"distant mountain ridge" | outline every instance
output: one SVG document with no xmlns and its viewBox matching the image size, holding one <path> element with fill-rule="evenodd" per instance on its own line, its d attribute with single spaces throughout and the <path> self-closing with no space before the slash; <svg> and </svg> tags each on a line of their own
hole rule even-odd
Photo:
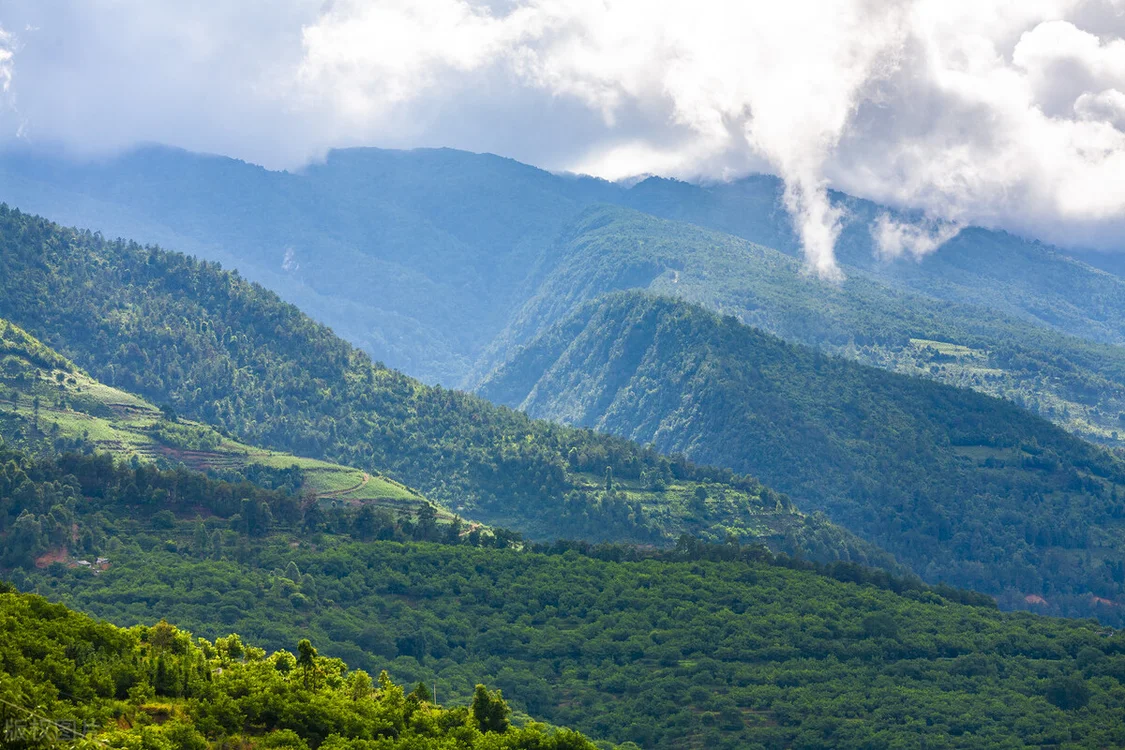
<svg viewBox="0 0 1125 750">
<path fill-rule="evenodd" d="M 675 296 L 736 318 L 786 339 L 898 372 L 923 376 L 1001 396 L 1037 411 L 1079 434 L 1109 444 L 1118 443 L 1125 428 L 1125 348 L 1087 341 L 1017 318 L 1003 316 L 987 308 L 950 303 L 886 287 L 858 274 L 839 285 L 827 284 L 803 272 L 801 262 L 781 252 L 728 235 L 618 207 L 595 206 L 585 210 L 553 247 L 554 266 L 502 333 L 496 337 L 468 382 L 477 384 L 527 342 L 586 302 L 608 292 L 635 289 Z"/>
<path fill-rule="evenodd" d="M 968 225 L 937 249 L 919 258 L 883 259 L 872 230 L 881 215 L 900 223 L 925 225 L 931 222 L 914 212 L 898 211 L 835 191 L 829 191 L 834 204 L 845 212 L 835 251 L 839 261 L 851 273 L 859 273 L 890 286 L 950 302 L 989 307 L 1004 314 L 1033 321 L 1076 336 L 1115 345 L 1125 342 L 1125 286 L 1121 279 L 1092 266 L 1090 253 L 1072 253 L 1006 232 Z M 732 234 L 798 258 L 801 244 L 781 203 L 782 181 L 769 175 L 757 175 L 727 183 L 699 185 L 652 177 L 629 190 L 622 204 L 654 215 Z"/>
<path fill-rule="evenodd" d="M 297 173 L 275 172 L 230 159 L 151 146 L 106 162 L 78 165 L 57 161 L 48 164 L 28 155 L 11 156 L 0 167 L 0 202 L 110 235 L 153 242 L 222 263 L 271 288 L 382 361 L 433 382 L 455 385 L 520 298 L 522 286 L 541 260 L 540 251 L 581 207 L 616 190 L 611 184 L 587 179 L 566 179 L 499 157 L 440 150 L 404 152 L 358 149 L 331 153 L 326 161 Z"/>
<path fill-rule="evenodd" d="M 1090 439 L 1125 446 L 1125 320 L 1125 280 L 1076 262 L 1051 248 L 998 232 L 970 228 L 924 261 L 881 262 L 873 257 L 870 222 L 885 209 L 835 193 L 849 215 L 837 249 L 850 280 L 841 289 L 803 275 L 789 218 L 777 202 L 778 180 L 764 175 L 707 187 L 652 177 L 628 187 L 588 178 L 559 176 L 507 159 L 443 149 L 408 151 L 344 149 L 297 173 L 273 172 L 234 160 L 150 146 L 106 161 L 78 165 L 24 151 L 0 156 L 0 200 L 57 220 L 172 247 L 223 263 L 264 284 L 376 358 L 429 382 L 471 388 L 524 339 L 528 313 L 555 290 L 580 283 L 560 277 L 570 245 L 587 242 L 575 233 L 599 230 L 587 218 L 612 203 L 678 222 L 643 221 L 618 208 L 617 222 L 635 236 L 596 236 L 620 253 L 623 243 L 663 244 L 665 257 L 646 260 L 649 267 L 669 268 L 667 234 L 722 249 L 735 234 L 776 251 L 744 254 L 739 288 L 727 277 L 723 295 L 687 283 L 697 266 L 683 265 L 680 287 L 658 274 L 616 278 L 617 288 L 648 287 L 739 316 L 778 335 L 889 369 L 918 374 L 1009 398 Z M 799 314 L 786 299 L 793 296 L 810 301 Z M 945 360 L 952 346 L 971 350 L 952 362 Z M 772 278 L 769 298 L 763 298 L 761 275 Z M 710 254 L 695 250 L 696 264 Z M 928 341 L 944 351 L 937 359 Z M 1061 367 L 1051 356 L 1075 364 Z"/>
</svg>

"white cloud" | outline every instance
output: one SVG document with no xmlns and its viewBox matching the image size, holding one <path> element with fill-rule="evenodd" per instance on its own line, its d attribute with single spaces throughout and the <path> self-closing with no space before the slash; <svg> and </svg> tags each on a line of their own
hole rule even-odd
<svg viewBox="0 0 1125 750">
<path fill-rule="evenodd" d="M 681 134 L 668 153 L 639 142 L 626 143 L 602 153 L 599 160 L 614 173 L 631 161 L 647 170 L 699 170 L 700 164 L 732 150 L 752 151 L 786 179 L 785 201 L 795 218 L 811 267 L 824 276 L 839 276 L 832 250 L 839 231 L 840 212 L 828 203 L 824 165 L 843 134 L 863 86 L 892 67 L 906 33 L 904 3 L 825 0 L 761 4 L 700 0 L 694 3 L 629 0 L 602 2 L 531 0 L 499 14 L 461 0 L 438 0 L 428 3 L 394 0 L 377 4 L 341 3 L 304 31 L 305 59 L 302 76 L 333 99 L 344 116 L 381 116 L 387 108 L 419 96 L 442 83 L 445 77 L 502 65 L 519 84 L 578 99 L 601 115 L 608 131 L 618 126 L 618 111 L 634 102 Z M 586 158 L 582 166 L 605 175 L 601 164 Z"/>
<path fill-rule="evenodd" d="M 1079 118 L 1086 121 L 1101 122 L 1109 123 L 1119 130 L 1125 131 L 1125 93 L 1115 89 L 1107 89 L 1096 94 L 1089 92 L 1085 92 L 1078 96 L 1074 103 L 1074 111 Z"/>
<path fill-rule="evenodd" d="M 905 256 L 910 256 L 917 260 L 933 252 L 952 239 L 961 231 L 962 227 L 956 224 L 931 220 L 912 223 L 897 221 L 888 214 L 884 213 L 878 216 L 870 229 L 879 256 L 885 260 L 892 260 Z"/>
<path fill-rule="evenodd" d="M 11 35 L 0 25 L 0 93 L 6 94 L 10 89 L 13 73 L 13 51 L 11 47 L 12 43 Z"/>
<path fill-rule="evenodd" d="M 985 223 L 1034 234 L 1065 244 L 1084 243 L 1121 248 L 1118 238 L 1125 223 L 1125 136 L 1119 128 L 1116 89 L 1125 86 L 1121 15 L 1105 25 L 1117 36 L 1094 35 L 1058 18 L 1081 7 L 1078 2 L 1017 6 L 1027 12 L 1022 18 L 990 21 L 974 4 L 959 16 L 954 5 L 917 6 L 911 53 L 887 90 L 888 99 L 879 112 L 864 104 L 829 171 L 837 187 L 900 206 L 918 207 L 952 221 Z"/>
<path fill-rule="evenodd" d="M 825 197 L 827 185 L 944 220 L 937 228 L 979 222 L 1065 241 L 1120 248 L 1125 222 L 1125 1 L 1116 0 L 789 0 L 779 3 L 724 0 L 289 0 L 210 5 L 205 12 L 180 4 L 133 0 L 76 0 L 56 4 L 7 0 L 8 28 L 27 28 L 15 58 L 0 56 L 0 83 L 9 79 L 30 138 L 63 143 L 83 153 L 151 140 L 226 153 L 274 166 L 294 166 L 334 145 L 446 145 L 499 152 L 551 168 L 591 172 L 613 178 L 640 172 L 725 179 L 758 169 L 780 173 L 810 267 L 825 277 L 839 276 L 832 251 L 841 218 Z M 872 228 L 889 255 L 927 253 L 945 230 L 889 223 Z"/>
</svg>

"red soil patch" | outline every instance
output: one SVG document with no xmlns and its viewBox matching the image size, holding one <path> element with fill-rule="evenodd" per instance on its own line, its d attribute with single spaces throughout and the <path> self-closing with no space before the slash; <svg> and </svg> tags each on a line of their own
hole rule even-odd
<svg viewBox="0 0 1125 750">
<path fill-rule="evenodd" d="M 1025 596 L 1025 602 L 1029 604 L 1040 605 L 1047 605 L 1048 603 L 1044 598 L 1038 595 L 1032 595 Z"/>
<path fill-rule="evenodd" d="M 68 556 L 68 550 L 65 548 L 58 548 L 53 550 L 49 550 L 34 561 L 35 566 L 40 569 L 45 568 L 56 562 L 66 563 Z"/>
</svg>

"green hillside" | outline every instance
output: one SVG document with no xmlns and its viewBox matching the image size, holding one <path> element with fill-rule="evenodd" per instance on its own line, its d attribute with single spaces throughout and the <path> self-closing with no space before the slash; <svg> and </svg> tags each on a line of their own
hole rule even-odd
<svg viewBox="0 0 1125 750">
<path fill-rule="evenodd" d="M 194 470 L 223 474 L 258 475 L 263 468 L 284 471 L 295 468 L 302 480 L 296 490 L 326 500 L 383 504 L 393 507 L 414 507 L 426 501 L 421 495 L 395 481 L 375 473 L 249 446 L 224 436 L 204 424 L 179 418 L 174 412 L 165 413 L 143 399 L 97 381 L 15 325 L 0 319 L 0 434 L 12 444 L 33 447 L 44 444 L 60 447 L 107 452 L 119 460 L 140 459 L 168 467 L 182 465 Z"/>
<path fill-rule="evenodd" d="M 563 179 L 512 160 L 439 148 L 406 152 L 362 148 L 336 151 L 300 172 L 275 172 L 232 159 L 152 146 L 99 164 L 41 163 L 34 155 L 0 154 L 0 201 L 72 225 L 101 230 L 107 237 L 129 237 L 217 261 L 268 287 L 379 360 L 429 382 L 456 386 L 482 350 L 524 298 L 524 287 L 554 235 L 592 198 L 617 192 L 608 182 Z"/>
<path fill-rule="evenodd" d="M 218 554 L 250 539 L 283 532 L 298 539 L 328 531 L 339 538 L 424 540 L 442 538 L 474 544 L 507 544 L 513 534 L 469 524 L 422 501 L 411 502 L 326 500 L 302 491 L 301 472 L 291 468 L 274 473 L 248 470 L 220 479 L 186 469 L 183 464 L 163 469 L 150 462 L 115 462 L 111 454 L 65 452 L 34 457 L 0 443 L 0 567 L 11 570 L 46 568 L 54 563 L 90 570 L 92 561 L 110 561 L 127 545 L 176 544 L 171 531 L 180 520 L 187 524 L 194 547 L 204 546 Z"/>
<path fill-rule="evenodd" d="M 995 594 L 1005 606 L 1104 618 L 1108 622 L 1121 623 L 1125 588 L 1125 462 L 1008 403 L 966 390 L 898 375 L 801 348 L 683 302 L 623 292 L 591 303 L 524 349 L 481 390 L 488 398 L 522 408 L 532 415 L 595 428 L 653 444 L 659 449 L 753 474 L 892 553 L 929 581 L 941 580 Z"/>
<path fill-rule="evenodd" d="M 1094 622 L 1000 613 L 987 597 L 843 563 L 816 565 L 730 542 L 710 546 L 685 537 L 668 550 L 569 543 L 515 547 L 502 535 L 487 537 L 423 516 L 395 521 L 363 507 L 301 505 L 283 491 L 218 482 L 193 472 L 115 465 L 106 457 L 69 454 L 34 461 L 0 448 L 0 517 L 6 573 L 17 586 L 128 627 L 166 617 L 212 641 L 194 644 L 217 666 L 193 672 L 175 657 L 194 653 L 163 625 L 119 635 L 29 597 L 0 593 L 0 697 L 12 705 L 103 728 L 106 741 L 133 748 L 113 731 L 189 733 L 183 723 L 210 737 L 244 734 L 269 746 L 262 734 L 291 728 L 314 746 L 335 732 L 362 738 L 365 724 L 328 710 L 341 686 L 352 687 L 339 660 L 409 685 L 424 681 L 445 706 L 474 702 L 477 683 L 500 687 L 520 721 L 531 715 L 599 737 L 655 749 L 678 748 L 937 746 L 942 747 L 1112 747 L 1125 739 L 1118 709 L 1125 698 L 1125 640 Z M 324 658 L 306 686 L 303 666 L 242 644 L 289 650 L 309 638 Z M 89 556 L 88 565 L 56 560 L 41 568 L 14 558 L 60 541 Z M 42 614 L 64 650 L 38 642 Z M 289 701 L 310 703 L 309 713 L 282 708 Z M 166 748 L 157 736 L 142 747 Z"/>
<path fill-rule="evenodd" d="M 703 468 L 617 438 L 533 420 L 479 398 L 425 385 L 378 365 L 274 295 L 210 264 L 125 242 L 107 242 L 91 234 L 63 230 L 46 221 L 4 209 L 0 214 L 0 316 L 12 320 L 101 380 L 218 428 L 246 443 L 385 474 L 462 516 L 536 537 L 667 543 L 685 532 L 712 539 L 762 540 L 786 551 L 895 566 L 890 557 L 819 517 L 805 515 L 757 480 L 722 469 Z M 700 488 L 715 500 L 702 506 L 692 503 Z"/>
<path fill-rule="evenodd" d="M 990 598 L 840 562 L 819 565 L 736 544 L 707 545 L 685 536 L 668 550 L 562 542 L 530 548 L 501 531 L 486 535 L 428 514 L 396 519 L 367 505 L 322 507 L 282 491 L 212 480 L 196 472 L 115 465 L 107 454 L 30 458 L 0 447 L 0 564 L 17 585 L 126 625 L 151 622 L 157 612 L 215 641 L 198 647 L 221 663 L 201 689 L 173 658 L 123 657 L 139 671 L 116 671 L 104 653 L 83 649 L 73 635 L 60 636 L 79 669 L 68 668 L 40 644 L 33 652 L 66 693 L 53 694 L 30 664 L 5 650 L 33 631 L 25 613 L 0 622 L 19 636 L 0 640 L 0 692 L 6 709 L 49 709 L 67 722 L 77 714 L 122 743 L 112 729 L 151 731 L 174 718 L 211 737 L 292 728 L 315 745 L 336 731 L 362 733 L 361 724 L 299 723 L 264 696 L 292 689 L 292 662 L 267 670 L 283 681 L 251 690 L 241 681 L 228 698 L 217 694 L 241 659 L 257 665 L 265 654 L 246 648 L 232 630 L 264 647 L 282 649 L 311 636 L 325 656 L 437 688 L 444 704 L 476 702 L 481 679 L 505 689 L 521 720 L 532 714 L 608 738 L 655 747 L 823 744 L 863 747 L 875 738 L 958 737 L 953 746 L 1014 746 L 1023 741 L 1069 740 L 1082 747 L 1103 744 L 1122 730 L 1105 715 L 1121 694 L 1121 640 L 1092 623 L 999 614 Z M 315 691 L 292 699 L 325 704 L 314 692 L 346 676 L 338 662 L 320 662 L 326 670 L 302 685 Z M 921 720 L 902 725 L 900 713 L 885 710 L 883 696 L 896 690 L 911 680 L 906 707 Z M 211 699 L 219 701 L 226 721 L 204 721 Z M 860 711 L 852 698 L 860 689 L 874 700 Z M 80 669 L 96 663 L 88 688 Z M 140 642 L 152 645 L 153 633 L 140 629 Z M 70 560 L 58 548 L 87 557 Z M 978 691 L 995 697 L 981 704 Z"/>
<path fill-rule="evenodd" d="M 294 731 L 312 748 L 367 747 L 330 738 L 379 735 L 368 720 L 366 682 L 348 674 L 339 660 L 407 684 L 424 683 L 416 698 L 446 706 L 479 702 L 478 683 L 501 688 L 519 723 L 531 715 L 605 739 L 649 748 L 840 747 L 1106 747 L 1125 741 L 1119 708 L 1125 698 L 1125 640 L 1095 623 L 999 612 L 989 598 L 843 563 L 817 565 L 730 543 L 706 545 L 686 537 L 668 551 L 565 543 L 519 548 L 422 517 L 385 526 L 369 508 L 300 506 L 285 492 L 221 483 L 191 472 L 114 466 L 107 456 L 66 455 L 33 461 L 0 448 L 0 490 L 5 557 L 28 552 L 27 539 L 70 538 L 76 522 L 97 558 L 89 565 L 18 566 L 6 572 L 18 586 L 129 627 L 166 617 L 210 640 L 193 642 L 164 624 L 121 632 L 22 594 L 0 593 L 0 698 L 5 718 L 25 720 L 29 709 L 63 724 L 88 722 L 112 748 L 204 748 L 193 735 L 270 747 L 306 747 L 272 732 Z M 307 638 L 321 655 L 304 663 L 260 649 L 289 650 Z M 409 745 L 410 732 L 423 733 L 408 717 L 386 733 Z M 513 747 L 554 748 L 535 735 Z M 467 715 L 454 708 L 445 729 L 461 726 Z M 397 694 L 382 680 L 375 700 Z M 476 736 L 465 736 L 456 747 L 475 747 Z M 508 747 L 493 736 L 483 747 Z"/>
<path fill-rule="evenodd" d="M 62 747 L 162 750 L 205 750 L 212 747 L 271 748 L 339 750 L 456 748 L 499 750 L 596 750 L 593 744 L 576 733 L 533 724 L 518 729 L 510 724 L 510 710 L 501 695 L 480 686 L 470 705 L 442 707 L 422 685 L 409 693 L 382 673 L 376 680 L 361 670 L 352 671 L 340 660 L 321 656 L 307 639 L 270 653 L 233 635 L 204 641 L 163 621 L 124 630 L 47 602 L 40 597 L 17 593 L 5 584 L 0 591 L 0 691 L 3 746 L 15 750 Z"/>
<path fill-rule="evenodd" d="M 818 572 L 727 545 L 670 552 L 666 559 L 628 560 L 629 550 L 535 552 L 379 542 L 322 548 L 255 542 L 244 562 L 200 559 L 188 551 L 123 552 L 110 570 L 96 576 L 80 570 L 31 573 L 21 584 L 119 623 L 150 622 L 158 612 L 211 639 L 232 631 L 267 648 L 291 648 L 295 638 L 310 637 L 322 653 L 372 671 L 385 669 L 396 682 L 434 684 L 442 704 L 467 704 L 478 681 L 501 688 L 514 709 L 594 736 L 647 748 L 922 747 L 958 748 L 1111 747 L 1125 742 L 1120 706 L 1125 699 L 1125 640 L 1091 621 L 1061 620 L 961 604 L 936 592 L 846 566 Z"/>
<path fill-rule="evenodd" d="M 483 381 L 489 370 L 550 325 L 564 318 L 583 302 L 614 290 L 641 289 L 685 299 L 787 339 L 886 369 L 923 376 L 1002 397 L 1037 412 L 1074 433 L 1115 446 L 1125 434 L 1125 348 L 1080 339 L 981 307 L 960 305 L 893 290 L 857 274 L 840 285 L 823 282 L 803 272 L 801 262 L 778 251 L 725 235 L 619 208 L 590 209 L 566 233 L 552 253 L 558 259 L 533 296 L 494 343 L 476 377 Z"/>
</svg>

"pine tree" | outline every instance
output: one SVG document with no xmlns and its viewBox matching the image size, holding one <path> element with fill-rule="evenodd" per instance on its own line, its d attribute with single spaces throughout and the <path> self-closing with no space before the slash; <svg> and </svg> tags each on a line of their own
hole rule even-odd
<svg viewBox="0 0 1125 750">
<path fill-rule="evenodd" d="M 307 639 L 301 639 L 298 644 L 298 650 L 297 665 L 302 668 L 304 684 L 306 688 L 310 688 L 310 679 L 315 690 L 315 668 L 318 655 L 316 648 L 312 646 L 311 642 Z"/>
</svg>

